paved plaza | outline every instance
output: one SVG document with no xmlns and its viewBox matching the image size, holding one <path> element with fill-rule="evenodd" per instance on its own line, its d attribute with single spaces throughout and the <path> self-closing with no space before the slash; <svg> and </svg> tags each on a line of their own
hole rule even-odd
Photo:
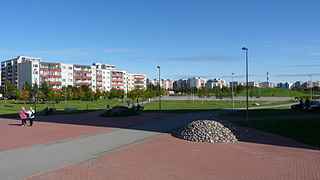
<svg viewBox="0 0 320 180">
<path fill-rule="evenodd" d="M 12 119 L 0 119 L 0 174 L 3 179 L 110 179 L 320 179 L 320 148 L 303 144 L 284 137 L 245 127 L 239 127 L 240 132 L 243 136 L 243 140 L 235 143 L 197 143 L 178 139 L 172 136 L 171 132 L 185 124 L 197 119 L 204 119 L 218 115 L 220 111 L 206 111 L 186 114 L 145 113 L 140 116 L 109 118 L 98 117 L 99 112 L 82 114 L 47 116 L 40 117 L 33 127 L 22 127 L 18 125 L 20 121 Z"/>
</svg>

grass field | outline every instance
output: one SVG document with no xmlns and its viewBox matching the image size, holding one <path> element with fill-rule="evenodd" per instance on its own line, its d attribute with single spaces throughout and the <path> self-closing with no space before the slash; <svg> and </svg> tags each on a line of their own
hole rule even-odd
<svg viewBox="0 0 320 180">
<path fill-rule="evenodd" d="M 261 88 L 257 91 L 260 91 L 261 97 L 273 97 L 271 96 L 278 97 L 295 97 L 304 96 L 308 96 L 308 94 L 307 94 L 293 90 L 290 90 L 282 88 Z M 246 96 L 246 91 L 244 90 L 238 95 L 241 96 Z"/>
<path fill-rule="evenodd" d="M 221 100 L 217 101 L 213 100 L 205 101 L 202 105 L 201 101 L 194 101 L 194 103 L 190 100 L 166 100 L 162 101 L 162 112 L 184 113 L 188 112 L 204 110 L 217 109 L 231 109 L 232 107 L 232 101 L 228 100 Z M 159 111 L 159 101 L 154 101 L 151 103 L 143 105 L 145 111 Z M 257 102 L 260 103 L 260 106 L 275 105 L 272 103 L 279 104 L 279 102 L 267 103 L 268 102 L 258 101 L 250 101 L 249 107 L 254 107 L 253 103 Z M 236 102 L 235 100 L 235 108 L 242 108 L 246 107 L 245 101 L 241 101 L 237 100 Z M 286 104 L 291 103 L 291 101 L 281 101 L 280 104 Z"/>
<path fill-rule="evenodd" d="M 320 118 L 316 118 L 318 119 L 298 119 L 276 120 L 258 120 L 246 121 L 242 121 L 234 122 L 241 125 L 258 129 L 268 132 L 277 134 L 283 136 L 285 136 L 298 141 L 311 145 L 320 147 Z"/>
<path fill-rule="evenodd" d="M 82 113 L 90 111 L 105 109 L 106 109 L 106 105 L 109 104 L 111 108 L 112 107 L 118 105 L 124 105 L 116 99 L 110 100 L 106 99 L 108 100 L 87 101 L 75 100 L 66 101 L 68 102 L 62 101 L 58 104 L 54 104 L 50 101 L 48 101 L 44 104 L 42 104 L 38 103 L 36 107 L 36 115 L 44 115 L 43 111 L 46 107 L 51 108 L 56 108 L 56 114 L 60 114 L 69 113 L 67 114 L 76 113 Z M 18 112 L 21 108 L 22 107 L 26 107 L 27 109 L 32 106 L 34 110 L 36 105 L 32 102 L 28 102 L 26 105 L 24 101 L 12 100 L 3 100 L 1 101 L 0 102 L 0 117 L 11 117 L 13 118 L 18 117 Z M 65 112 L 64 109 L 67 108 L 77 108 L 78 110 L 79 111 L 69 112 Z"/>
</svg>

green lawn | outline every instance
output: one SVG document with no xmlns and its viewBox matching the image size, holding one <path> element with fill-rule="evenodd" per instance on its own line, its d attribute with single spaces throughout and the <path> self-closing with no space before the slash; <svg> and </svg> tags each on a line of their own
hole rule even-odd
<svg viewBox="0 0 320 180">
<path fill-rule="evenodd" d="M 36 108 L 37 110 L 36 115 L 43 115 L 43 111 L 46 107 L 51 108 L 56 108 L 57 111 L 56 114 L 62 114 L 69 113 L 67 114 L 78 113 L 82 113 L 90 111 L 105 109 L 108 103 L 111 107 L 119 105 L 124 105 L 116 99 L 110 100 L 108 99 L 104 100 L 100 99 L 102 100 L 92 101 L 85 101 L 77 100 L 61 101 L 61 102 L 57 104 L 53 104 L 52 101 L 48 101 L 44 104 L 37 103 Z M 34 110 L 36 105 L 32 102 L 27 102 L 26 105 L 24 101 L 14 100 L 16 101 L 10 100 L 1 100 L 0 103 L 0 117 L 11 117 L 13 118 L 18 117 L 18 112 L 21 108 L 22 107 L 26 107 L 27 109 L 32 106 Z M 67 108 L 77 108 L 78 110 L 79 111 L 69 112 L 65 112 L 64 109 Z"/>
<path fill-rule="evenodd" d="M 189 100 L 165 100 L 163 101 L 162 102 L 162 112 L 184 113 L 188 112 L 204 110 L 221 109 L 231 109 L 232 107 L 232 101 L 230 100 L 218 100 L 220 101 L 212 100 L 207 100 L 203 102 L 203 105 L 200 100 L 195 101 Z M 152 103 L 146 104 L 143 105 L 145 111 L 159 111 L 159 101 L 153 101 Z M 250 101 L 249 107 L 257 107 L 251 104 L 258 102 L 261 106 L 265 106 L 274 105 L 263 101 Z M 246 107 L 246 102 L 244 101 L 236 100 L 235 103 L 235 108 L 242 108 Z M 292 101 L 283 101 L 280 103 L 285 104 L 289 103 Z"/>
<path fill-rule="evenodd" d="M 304 96 L 308 96 L 308 94 L 307 94 L 293 90 L 290 90 L 282 88 L 259 88 L 261 89 L 257 91 L 260 91 L 262 97 L 273 97 L 271 96 L 278 97 L 295 97 Z M 241 92 L 240 92 L 239 96 L 246 96 L 246 92 L 245 90 Z"/>
<path fill-rule="evenodd" d="M 316 118 L 318 119 L 298 119 L 276 120 L 261 120 L 243 121 L 233 122 L 244 126 L 246 126 L 262 130 L 267 132 L 274 133 L 279 135 L 288 137 L 295 140 L 311 145 L 320 147 L 320 118 Z"/>
</svg>

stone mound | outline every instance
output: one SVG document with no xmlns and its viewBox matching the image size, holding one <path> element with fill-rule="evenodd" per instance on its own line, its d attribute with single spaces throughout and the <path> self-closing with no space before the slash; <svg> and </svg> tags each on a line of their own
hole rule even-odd
<svg viewBox="0 0 320 180">
<path fill-rule="evenodd" d="M 177 134 L 178 137 L 186 140 L 200 142 L 210 142 L 221 143 L 234 142 L 238 141 L 237 136 L 237 129 L 231 123 L 221 120 L 214 119 L 210 120 L 198 120 L 191 123 L 190 123 Z"/>
</svg>

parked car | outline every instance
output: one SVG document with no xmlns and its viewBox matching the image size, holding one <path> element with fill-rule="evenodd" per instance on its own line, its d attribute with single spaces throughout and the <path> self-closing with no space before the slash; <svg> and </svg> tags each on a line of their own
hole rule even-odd
<svg viewBox="0 0 320 180">
<path fill-rule="evenodd" d="M 320 101 L 318 100 L 311 100 L 310 102 L 310 106 L 308 107 L 304 106 L 303 109 L 300 104 L 297 104 L 291 105 L 291 109 L 294 110 L 302 109 L 303 110 L 313 111 L 320 110 Z"/>
<path fill-rule="evenodd" d="M 320 101 L 318 100 L 316 101 L 311 101 L 310 106 L 305 108 L 307 109 L 305 110 L 310 111 L 320 111 Z"/>
<path fill-rule="evenodd" d="M 291 109 L 294 110 L 296 110 L 301 109 L 301 105 L 299 104 L 293 104 L 295 105 L 291 105 Z"/>
</svg>

